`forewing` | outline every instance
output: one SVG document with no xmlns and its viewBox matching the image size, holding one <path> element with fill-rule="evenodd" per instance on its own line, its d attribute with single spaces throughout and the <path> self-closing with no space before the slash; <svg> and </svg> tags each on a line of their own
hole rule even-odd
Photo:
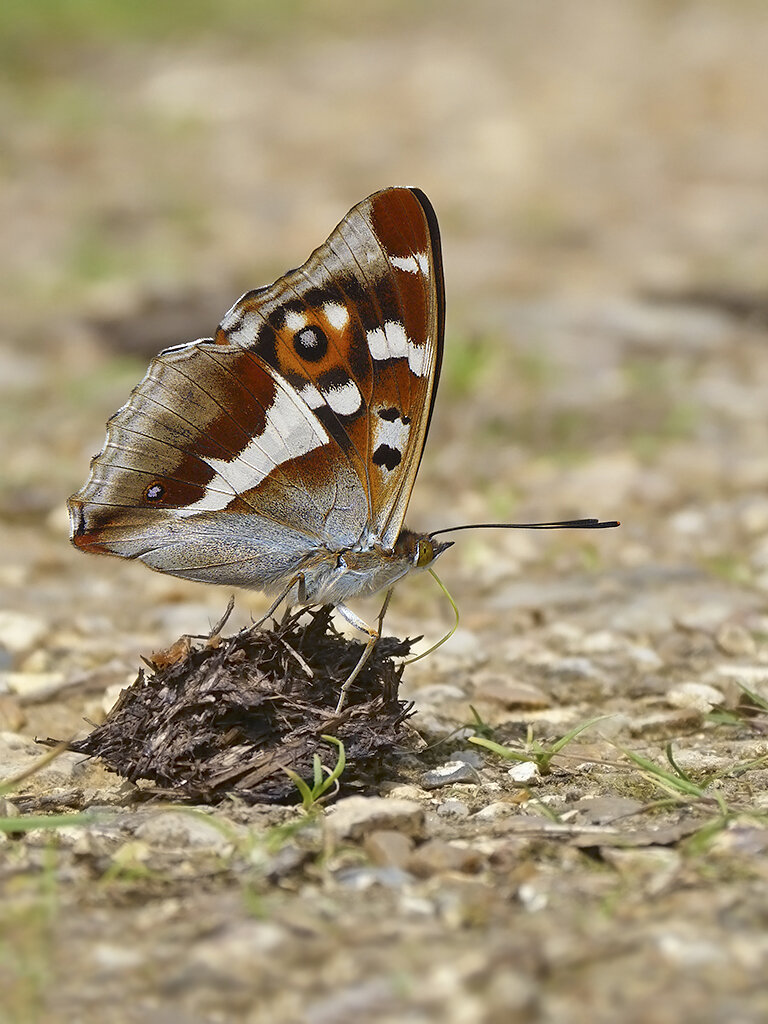
<svg viewBox="0 0 768 1024">
<path fill-rule="evenodd" d="M 391 548 L 400 531 L 425 442 L 439 374 L 443 342 L 444 298 L 439 236 L 435 215 L 427 198 L 417 189 L 391 188 L 375 194 L 351 210 L 326 241 L 302 267 L 287 274 L 270 287 L 245 294 L 225 317 L 215 337 L 219 344 L 252 351 L 282 375 L 310 407 L 356 473 L 365 496 L 367 532 Z M 331 512 L 328 529 L 338 529 L 335 518 L 347 519 L 344 508 Z"/>
</svg>

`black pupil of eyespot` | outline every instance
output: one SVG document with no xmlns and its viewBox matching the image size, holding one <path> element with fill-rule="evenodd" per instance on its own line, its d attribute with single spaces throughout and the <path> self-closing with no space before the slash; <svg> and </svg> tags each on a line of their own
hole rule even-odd
<svg viewBox="0 0 768 1024">
<path fill-rule="evenodd" d="M 322 330 L 312 324 L 304 328 L 294 335 L 294 346 L 299 356 L 310 361 L 316 361 L 323 358 L 327 350 L 327 339 Z"/>
<path fill-rule="evenodd" d="M 146 498 L 150 501 L 156 501 L 162 498 L 164 494 L 164 489 L 161 484 L 156 483 L 149 486 L 146 491 Z"/>
</svg>

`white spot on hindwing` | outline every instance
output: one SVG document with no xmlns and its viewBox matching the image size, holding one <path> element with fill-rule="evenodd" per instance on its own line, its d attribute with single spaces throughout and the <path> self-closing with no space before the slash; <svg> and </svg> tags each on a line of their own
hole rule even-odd
<svg viewBox="0 0 768 1024">
<path fill-rule="evenodd" d="M 426 366 L 428 350 L 426 346 L 420 346 L 409 342 L 408 361 L 411 372 L 420 377 L 426 373 Z"/>
<path fill-rule="evenodd" d="M 426 277 L 429 272 L 429 260 L 427 252 L 419 252 L 407 257 L 389 256 L 389 261 L 395 268 L 408 273 L 416 274 L 420 272 Z"/>
<path fill-rule="evenodd" d="M 410 421 L 405 423 L 401 415 L 394 419 L 382 419 L 377 413 L 374 423 L 374 441 L 373 448 L 375 452 L 381 445 L 397 450 L 402 455 L 406 449 L 410 432 Z"/>
<path fill-rule="evenodd" d="M 253 343 L 257 336 L 260 327 L 263 321 L 259 314 L 251 312 L 247 312 L 240 316 L 234 308 L 221 322 L 221 329 L 226 332 L 229 342 L 234 345 L 245 346 Z"/>
<path fill-rule="evenodd" d="M 294 332 L 298 332 L 307 326 L 308 320 L 306 313 L 290 309 L 285 312 L 284 319 L 284 323 L 285 327 Z"/>
<path fill-rule="evenodd" d="M 339 303 L 333 302 L 328 302 L 323 305 L 323 312 L 329 324 L 337 330 L 342 330 L 349 323 L 350 315 L 347 307 Z"/>
<path fill-rule="evenodd" d="M 417 376 L 423 376 L 426 371 L 426 366 L 428 350 L 426 345 L 417 345 L 408 338 L 404 327 L 401 323 L 394 321 L 387 321 L 384 326 L 367 332 L 367 342 L 370 353 L 373 359 L 379 361 L 394 358 L 407 358 L 410 370 Z"/>
<path fill-rule="evenodd" d="M 419 273 L 419 266 L 414 256 L 403 257 L 389 256 L 390 263 L 397 269 L 410 273 Z"/>
<path fill-rule="evenodd" d="M 324 405 L 325 401 L 320 391 L 312 384 L 309 383 L 300 388 L 299 394 L 301 397 L 311 409 L 316 409 Z"/>
<path fill-rule="evenodd" d="M 284 386 L 277 388 L 273 403 L 266 412 L 266 423 L 262 433 L 252 438 L 244 448 L 230 459 L 207 457 L 203 459 L 217 474 L 207 487 L 204 496 L 195 503 L 176 510 L 176 515 L 187 516 L 201 512 L 220 511 L 228 506 L 234 496 L 257 486 L 277 467 L 290 460 L 312 451 L 328 442 L 329 436 L 310 409 L 296 400 L 296 396 Z"/>
<path fill-rule="evenodd" d="M 350 379 L 343 384 L 325 389 L 323 393 L 328 404 L 337 415 L 352 415 L 360 409 L 362 402 L 362 396 L 356 384 Z"/>
</svg>

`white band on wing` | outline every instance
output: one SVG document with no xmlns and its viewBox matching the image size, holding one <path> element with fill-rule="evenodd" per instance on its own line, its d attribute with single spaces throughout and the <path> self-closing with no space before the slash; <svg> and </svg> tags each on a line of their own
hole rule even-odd
<svg viewBox="0 0 768 1024">
<path fill-rule="evenodd" d="M 428 346 L 415 344 L 408 338 L 404 326 L 396 321 L 387 321 L 383 326 L 367 332 L 366 337 L 369 351 L 373 359 L 378 361 L 395 358 L 407 358 L 411 372 L 418 376 L 423 376 L 428 366 Z"/>
<path fill-rule="evenodd" d="M 177 514 L 185 517 L 201 512 L 219 511 L 227 507 L 233 497 L 257 486 L 277 467 L 328 443 L 329 436 L 309 408 L 284 383 L 276 392 L 274 401 L 266 412 L 266 422 L 263 432 L 251 439 L 245 447 L 230 460 L 206 456 L 204 460 L 217 474 L 210 482 L 203 497 L 192 504 L 176 510 Z M 214 488 L 227 488 L 229 493 Z"/>
</svg>

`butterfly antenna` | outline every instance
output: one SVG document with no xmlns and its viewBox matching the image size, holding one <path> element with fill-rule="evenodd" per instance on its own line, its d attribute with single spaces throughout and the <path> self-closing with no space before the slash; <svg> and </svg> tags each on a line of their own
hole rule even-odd
<svg viewBox="0 0 768 1024">
<path fill-rule="evenodd" d="M 441 580 L 431 568 L 426 571 L 433 577 L 451 605 L 455 616 L 455 621 L 453 626 L 446 635 L 426 651 L 412 658 L 405 660 L 404 664 L 411 664 L 431 654 L 451 638 L 458 628 L 459 622 L 459 613 L 458 608 L 451 595 Z"/>
<path fill-rule="evenodd" d="M 593 518 L 586 518 L 563 521 L 544 523 L 495 523 L 467 524 L 439 530 L 429 534 L 430 538 L 443 534 L 462 530 L 477 529 L 536 529 L 543 530 L 566 529 L 599 529 L 612 528 L 620 526 L 620 521 L 603 521 Z"/>
</svg>

